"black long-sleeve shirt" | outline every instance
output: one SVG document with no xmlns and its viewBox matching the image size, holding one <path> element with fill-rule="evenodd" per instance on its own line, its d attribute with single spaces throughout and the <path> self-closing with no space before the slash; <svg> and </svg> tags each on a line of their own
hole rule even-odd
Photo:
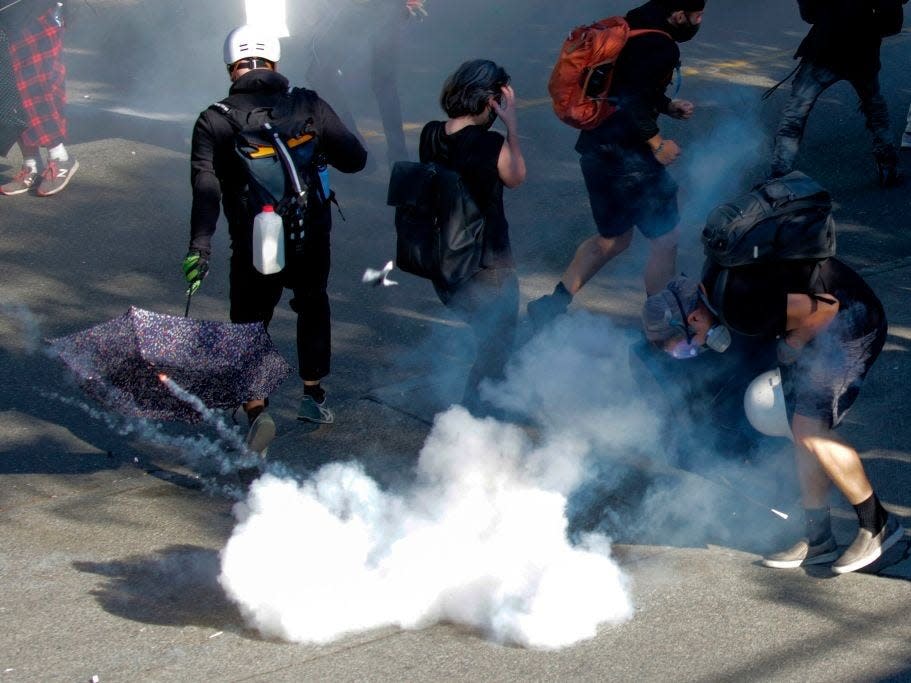
<svg viewBox="0 0 911 683">
<path fill-rule="evenodd" d="M 210 108 L 201 113 L 196 122 L 193 133 L 191 156 L 192 211 L 190 248 L 208 253 L 219 215 L 219 201 L 223 205 L 232 240 L 245 239 L 251 234 L 254 213 L 247 201 L 247 173 L 235 151 L 235 131 L 226 117 L 217 110 Z M 293 90 L 291 95 L 307 99 L 318 141 L 318 150 L 331 166 L 342 172 L 352 173 L 362 170 L 368 154 L 355 135 L 347 129 L 330 106 L 310 90 Z M 271 70 L 257 69 L 242 76 L 232 85 L 229 95 L 239 108 L 271 107 L 288 94 L 289 82 L 285 77 Z M 322 205 L 317 215 L 308 215 L 308 220 L 329 227 L 332 218 L 327 203 Z"/>
<path fill-rule="evenodd" d="M 794 58 L 804 58 L 818 65 L 827 67 L 848 78 L 871 78 L 880 70 L 880 50 L 882 41 L 874 14 L 875 4 L 869 0 L 798 0 L 801 17 L 813 26 L 798 48 Z"/>
</svg>

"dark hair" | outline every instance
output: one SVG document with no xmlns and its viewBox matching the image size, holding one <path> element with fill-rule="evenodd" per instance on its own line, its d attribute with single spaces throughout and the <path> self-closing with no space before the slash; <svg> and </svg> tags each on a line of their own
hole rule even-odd
<svg viewBox="0 0 911 683">
<path fill-rule="evenodd" d="M 441 107 L 450 118 L 469 115 L 473 116 L 481 113 L 487 105 L 491 96 L 498 97 L 501 93 L 501 88 L 510 82 L 510 77 L 507 72 L 493 61 L 478 59 L 465 62 L 452 74 L 447 78 L 443 86 L 440 98 Z"/>
</svg>

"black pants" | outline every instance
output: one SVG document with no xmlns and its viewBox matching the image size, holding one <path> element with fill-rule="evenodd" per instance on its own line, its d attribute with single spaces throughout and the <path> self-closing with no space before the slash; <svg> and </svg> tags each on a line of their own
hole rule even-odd
<svg viewBox="0 0 911 683">
<path fill-rule="evenodd" d="M 804 59 L 801 63 L 793 82 L 791 95 L 784 109 L 777 133 L 773 150 L 772 175 L 784 175 L 793 170 L 808 117 L 819 96 L 829 87 L 846 78 L 833 70 Z M 866 120 L 866 127 L 873 135 L 873 154 L 877 161 L 890 164 L 895 162 L 897 154 L 891 140 L 889 116 L 886 102 L 881 93 L 878 74 L 866 79 L 848 79 L 858 96 L 861 110 Z"/>
<path fill-rule="evenodd" d="M 471 327 L 477 343 L 476 359 L 470 371 L 463 400 L 465 406 L 474 411 L 481 407 L 478 391 L 480 383 L 486 378 L 495 381 L 503 378 L 505 367 L 511 353 L 517 325 L 519 294 L 517 277 L 514 268 L 490 268 L 482 270 L 455 290 L 448 299 L 447 306 L 459 314 Z"/>
<path fill-rule="evenodd" d="M 285 288 L 291 289 L 294 295 L 289 305 L 297 314 L 297 344 L 299 375 L 304 380 L 318 380 L 329 374 L 331 349 L 330 312 L 327 288 L 330 265 L 330 235 L 328 231 L 312 230 L 304 238 L 302 255 L 286 254 L 286 266 L 281 272 L 271 275 L 264 275 L 255 270 L 247 242 L 242 246 L 235 242 L 232 246 L 230 274 L 230 320 L 237 323 L 262 322 L 267 328 Z"/>
</svg>

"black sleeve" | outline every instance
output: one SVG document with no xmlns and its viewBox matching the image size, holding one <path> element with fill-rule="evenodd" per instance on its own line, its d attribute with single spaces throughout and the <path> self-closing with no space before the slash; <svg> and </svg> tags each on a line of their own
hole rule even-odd
<svg viewBox="0 0 911 683">
<path fill-rule="evenodd" d="M 648 34 L 632 38 L 623 50 L 617 76 L 622 80 L 618 94 L 622 101 L 622 106 L 626 111 L 632 122 L 640 140 L 646 141 L 659 133 L 657 118 L 658 114 L 667 112 L 670 99 L 665 95 L 665 90 L 672 80 L 674 71 L 679 65 L 680 55 L 678 45 L 666 35 L 656 34 Z"/>
<path fill-rule="evenodd" d="M 314 107 L 317 128 L 321 136 L 320 144 L 322 152 L 326 155 L 328 163 L 338 170 L 345 173 L 355 173 L 362 170 L 366 164 L 367 152 L 354 133 L 349 131 L 328 103 L 317 97 Z"/>
<path fill-rule="evenodd" d="M 221 196 L 220 182 L 216 174 L 215 163 L 217 137 L 207 116 L 204 112 L 197 120 L 193 131 L 191 153 L 191 176 L 192 198 L 190 248 L 209 253 L 211 249 L 211 237 L 215 232 L 220 211 L 219 204 Z"/>
<path fill-rule="evenodd" d="M 820 20 L 823 5 L 832 0 L 798 0 L 798 6 L 801 18 L 807 23 L 814 24 Z"/>
</svg>

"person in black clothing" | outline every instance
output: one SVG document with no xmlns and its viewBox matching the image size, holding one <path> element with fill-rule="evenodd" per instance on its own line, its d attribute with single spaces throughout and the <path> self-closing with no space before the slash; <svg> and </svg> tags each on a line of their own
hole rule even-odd
<svg viewBox="0 0 911 683">
<path fill-rule="evenodd" d="M 744 266 L 725 271 L 710 265 L 705 268 L 701 281 L 681 276 L 671 281 L 663 291 L 648 298 L 642 313 L 647 340 L 677 358 L 692 358 L 705 346 L 719 350 L 725 346 L 712 343 L 712 336 L 745 335 L 763 340 L 775 347 L 795 449 L 797 472 L 806 519 L 807 536 L 789 549 L 765 557 L 762 562 L 769 567 L 788 568 L 831 562 L 834 573 L 852 572 L 873 562 L 903 537 L 904 529 L 883 507 L 874 492 L 857 451 L 834 432 L 857 397 L 865 377 L 883 348 L 888 327 L 881 302 L 863 279 L 849 267 L 833 257 L 821 262 L 782 262 Z M 833 483 L 854 507 L 861 526 L 852 544 L 839 556 L 829 522 L 828 493 Z"/>
<path fill-rule="evenodd" d="M 427 15 L 423 0 L 370 0 L 366 3 L 352 0 L 333 0 L 331 7 L 327 7 L 315 29 L 313 38 L 308 47 L 311 60 L 306 74 L 307 82 L 325 94 L 334 104 L 338 114 L 349 129 L 356 133 L 355 118 L 349 107 L 351 100 L 349 71 L 363 66 L 351 57 L 356 54 L 358 46 L 365 42 L 369 51 L 369 61 L 365 66 L 369 73 L 371 86 L 378 108 L 386 141 L 387 162 L 391 163 L 408 159 L 398 84 L 398 76 L 402 36 L 406 24 L 411 17 L 421 17 Z"/>
<path fill-rule="evenodd" d="M 516 188 L 525 180 L 526 169 L 518 138 L 515 93 L 509 84 L 510 78 L 503 68 L 488 60 L 473 60 L 464 63 L 447 79 L 443 87 L 440 102 L 449 119 L 427 123 L 420 134 L 420 162 L 434 162 L 458 172 L 485 218 L 482 270 L 451 292 L 435 285 L 442 302 L 467 320 L 477 340 L 477 355 L 466 385 L 463 404 L 477 415 L 487 410 L 478 393 L 479 385 L 484 378 L 495 380 L 501 378 L 514 340 L 518 308 L 518 284 L 503 203 L 503 187 Z M 489 129 L 499 116 L 506 128 L 506 137 Z"/>
<path fill-rule="evenodd" d="M 647 33 L 630 38 L 617 60 L 609 96 L 618 104 L 618 110 L 596 129 L 580 132 L 576 146 L 598 233 L 583 242 L 552 293 L 528 303 L 528 312 L 537 328 L 566 311 L 573 297 L 604 265 L 629 247 L 635 226 L 651 241 L 651 251 L 645 271 L 645 287 L 648 295 L 659 291 L 675 271 L 678 220 L 677 185 L 665 168 L 680 156 L 680 149 L 674 141 L 662 137 L 657 122 L 660 113 L 679 119 L 690 119 L 695 108 L 691 102 L 667 98 L 665 91 L 680 63 L 679 43 L 693 38 L 701 25 L 705 0 L 651 0 L 625 15 L 631 29 L 657 29 L 661 33 Z"/>
<path fill-rule="evenodd" d="M 330 240 L 331 218 L 329 202 L 315 199 L 316 193 L 310 193 L 301 256 L 289 248 L 285 269 L 273 275 L 263 275 L 254 269 L 252 255 L 252 223 L 261 207 L 255 206 L 250 195 L 248 174 L 235 149 L 235 132 L 226 114 L 214 105 L 200 114 L 193 131 L 191 158 L 191 178 L 193 198 L 189 251 L 182 266 L 192 295 L 206 276 L 221 200 L 229 227 L 231 242 L 230 283 L 231 321 L 240 323 L 261 322 L 268 325 L 285 288 L 293 290 L 292 309 L 297 313 L 298 371 L 305 384 L 298 419 L 321 423 L 333 422 L 334 416 L 325 404 L 325 392 L 319 382 L 330 370 L 330 309 L 326 290 L 330 266 Z M 278 40 L 257 27 L 244 26 L 230 32 L 225 44 L 225 59 L 232 82 L 226 104 L 240 112 L 279 109 L 293 103 L 308 115 L 301 123 L 317 135 L 317 153 L 340 172 L 353 173 L 364 168 L 367 152 L 354 135 L 344 126 L 329 105 L 311 90 L 289 88 L 289 81 L 274 69 L 281 53 Z M 243 405 L 252 426 L 248 441 L 252 450 L 262 452 L 274 435 L 274 423 L 264 411 L 267 397 L 256 396 Z"/>
<path fill-rule="evenodd" d="M 829 87 L 842 80 L 847 80 L 857 93 L 867 126 L 873 137 L 873 153 L 880 183 L 883 187 L 897 185 L 900 180 L 897 152 L 891 138 L 889 115 L 886 102 L 881 92 L 879 78 L 880 67 L 881 29 L 877 20 L 876 3 L 865 0 L 798 0 L 800 16 L 813 26 L 798 48 L 794 58 L 801 60 L 794 79 L 790 96 L 782 114 L 774 143 L 771 176 L 781 176 L 793 171 L 808 117 L 819 96 Z"/>
</svg>

